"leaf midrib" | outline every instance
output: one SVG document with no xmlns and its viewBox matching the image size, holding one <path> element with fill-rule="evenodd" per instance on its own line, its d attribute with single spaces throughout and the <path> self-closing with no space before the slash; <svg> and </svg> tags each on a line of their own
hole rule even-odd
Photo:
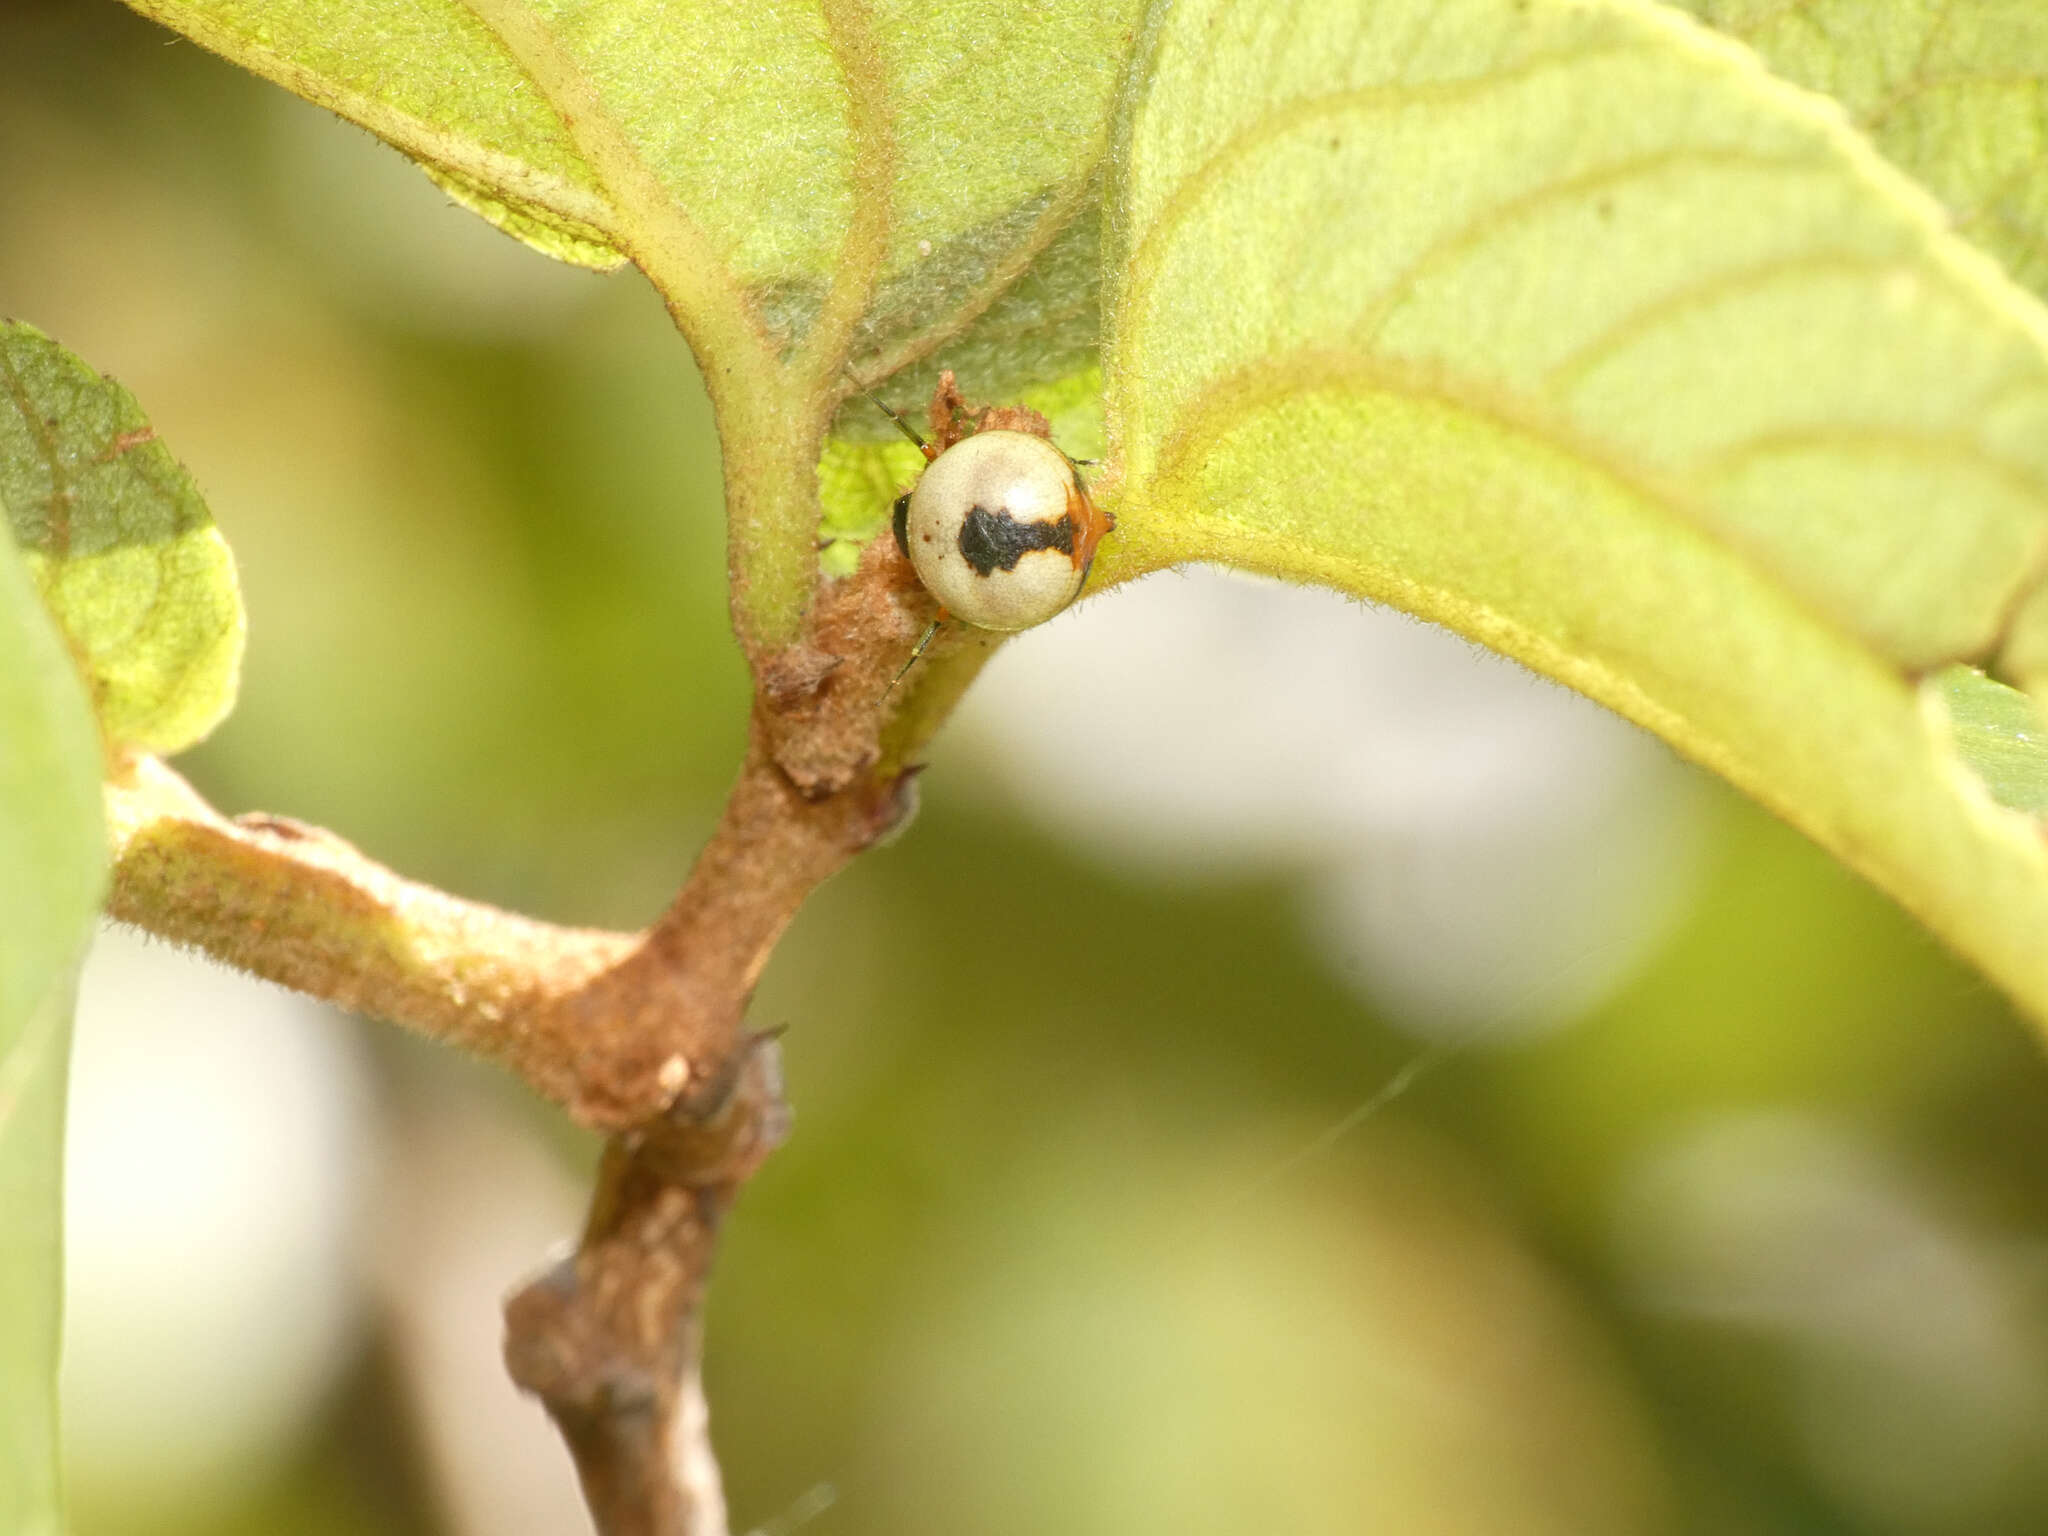
<svg viewBox="0 0 2048 1536">
<path fill-rule="evenodd" d="M 829 44 L 839 66 L 853 142 L 850 167 L 853 212 L 823 304 L 790 369 L 816 395 L 832 392 L 830 383 L 847 354 L 854 329 L 871 304 L 878 285 L 894 220 L 894 193 L 898 162 L 895 123 L 871 12 L 865 0 L 821 0 Z"/>
</svg>

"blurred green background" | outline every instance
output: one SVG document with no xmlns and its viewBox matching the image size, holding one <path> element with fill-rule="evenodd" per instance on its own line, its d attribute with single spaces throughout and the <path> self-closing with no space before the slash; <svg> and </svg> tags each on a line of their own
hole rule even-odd
<svg viewBox="0 0 2048 1536">
<path fill-rule="evenodd" d="M 1971 1533 L 2048 1531 L 2048 1074 L 2036 1036 L 1894 909 L 1778 824 L 1503 667 L 1446 728 L 1467 652 L 1344 610 L 1399 685 L 1358 703 L 1292 681 L 1358 663 L 1313 608 L 1163 577 L 1014 645 L 927 773 L 917 823 L 820 893 L 773 962 L 754 1019 L 782 1026 L 798 1131 L 743 1198 L 711 1303 L 708 1388 L 737 1531 L 853 1533 Z M 393 152 L 110 5 L 0 5 L 0 312 L 36 323 L 129 386 L 204 489 L 241 563 L 252 641 L 237 714 L 182 765 L 216 804 L 316 820 L 416 878 L 555 920 L 633 927 L 660 909 L 712 819 L 742 746 L 746 680 L 726 625 L 717 448 L 690 358 L 642 281 L 555 268 L 459 212 Z M 89 974 L 78 1049 L 67 1407 L 80 1534 L 581 1530 L 564 1455 L 496 1369 L 497 1299 L 571 1230 L 590 1145 L 495 1074 L 115 935 Z M 1496 707 L 1527 743 L 1474 787 L 1439 769 L 1351 816 L 1349 787 L 1431 725 L 1436 764 L 1496 748 Z M 1605 907 L 1562 895 L 1623 868 Z"/>
</svg>

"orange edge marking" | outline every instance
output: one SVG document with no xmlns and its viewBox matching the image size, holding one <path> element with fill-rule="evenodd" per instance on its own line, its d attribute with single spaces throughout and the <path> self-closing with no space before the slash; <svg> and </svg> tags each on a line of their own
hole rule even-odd
<svg viewBox="0 0 2048 1536">
<path fill-rule="evenodd" d="M 1103 513 L 1093 502 L 1080 478 L 1079 471 L 1075 470 L 1067 492 L 1067 514 L 1072 520 L 1077 533 L 1073 543 L 1072 560 L 1075 569 L 1085 571 L 1090 564 L 1100 540 L 1115 527 L 1114 517 Z"/>
</svg>

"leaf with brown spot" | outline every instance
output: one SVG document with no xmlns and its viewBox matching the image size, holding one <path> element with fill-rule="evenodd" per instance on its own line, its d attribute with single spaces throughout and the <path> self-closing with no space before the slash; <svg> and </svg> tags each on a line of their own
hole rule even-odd
<svg viewBox="0 0 2048 1536">
<path fill-rule="evenodd" d="M 133 397 L 30 325 L 0 323 L 0 499 L 15 539 L 89 686 L 103 734 L 112 747 L 169 754 L 194 744 L 224 717 L 233 704 L 244 639 L 244 622 L 233 560 L 192 480 L 150 428 Z"/>
</svg>

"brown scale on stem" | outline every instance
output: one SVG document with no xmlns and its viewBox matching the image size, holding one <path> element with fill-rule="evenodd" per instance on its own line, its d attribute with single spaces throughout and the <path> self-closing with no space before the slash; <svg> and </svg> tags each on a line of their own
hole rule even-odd
<svg viewBox="0 0 2048 1536">
<path fill-rule="evenodd" d="M 928 411 L 934 453 L 939 452 L 979 432 L 991 430 L 1017 431 L 1051 441 L 1051 425 L 1044 415 L 1028 407 L 987 405 L 971 409 L 958 389 L 953 370 L 941 371 Z"/>
</svg>

